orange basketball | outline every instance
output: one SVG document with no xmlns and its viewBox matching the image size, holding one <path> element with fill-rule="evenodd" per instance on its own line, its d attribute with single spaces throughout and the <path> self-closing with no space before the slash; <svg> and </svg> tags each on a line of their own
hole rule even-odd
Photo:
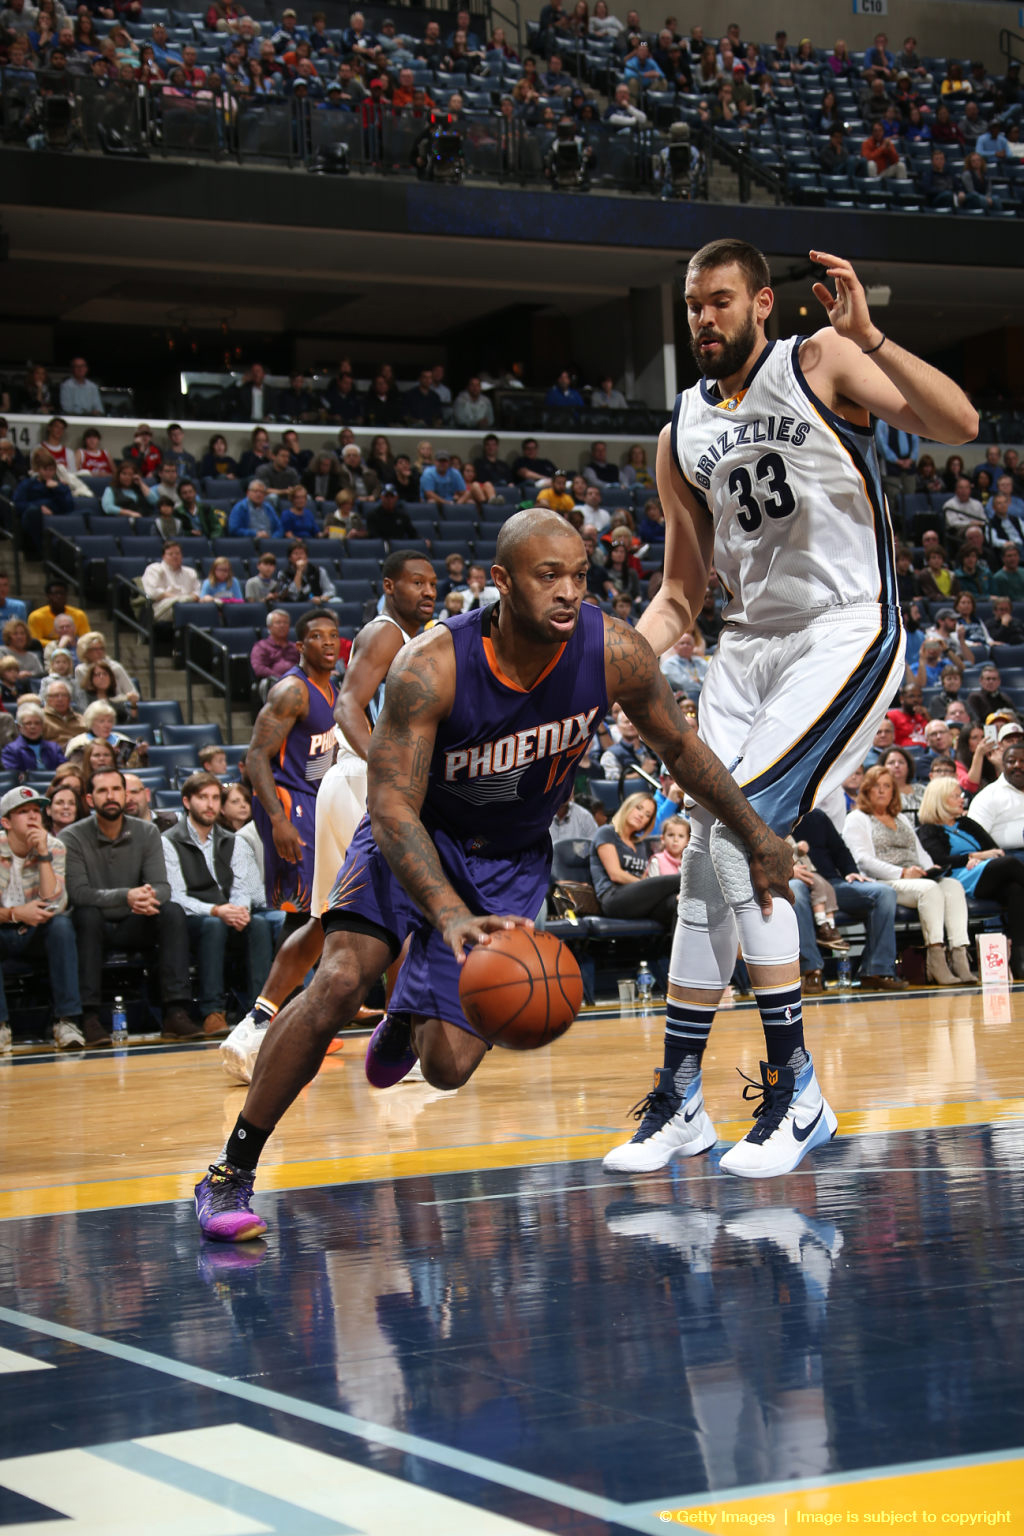
<svg viewBox="0 0 1024 1536">
<path fill-rule="evenodd" d="M 582 978 L 574 956 L 560 940 L 545 932 L 517 928 L 492 934 L 490 944 L 474 946 L 460 972 L 460 1000 L 468 1021 L 479 1034 L 496 1045 L 511 1050 L 529 1050 L 550 1044 L 568 1029 L 584 1001 Z"/>
</svg>

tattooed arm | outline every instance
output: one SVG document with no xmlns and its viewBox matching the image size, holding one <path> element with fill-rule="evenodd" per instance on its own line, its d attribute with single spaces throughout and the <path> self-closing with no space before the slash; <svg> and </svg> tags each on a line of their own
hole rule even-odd
<svg viewBox="0 0 1024 1536">
<path fill-rule="evenodd" d="M 335 720 L 355 754 L 366 759 L 371 732 L 367 709 L 380 684 L 388 674 L 392 661 L 404 642 L 401 632 L 392 624 L 374 624 L 364 629 L 355 641 L 334 711 Z"/>
<path fill-rule="evenodd" d="M 288 819 L 278 795 L 273 776 L 272 761 L 277 758 L 294 724 L 306 715 L 308 708 L 308 691 L 296 677 L 285 677 L 271 689 L 254 725 L 251 741 L 246 757 L 246 765 L 253 788 L 270 820 L 275 850 L 286 862 L 299 863 L 304 842 L 297 829 Z"/>
<path fill-rule="evenodd" d="M 607 697 L 617 699 L 649 747 L 658 755 L 681 787 L 741 838 L 749 852 L 752 882 L 763 911 L 769 914 L 773 894 L 792 901 L 788 884 L 793 864 L 792 849 L 772 832 L 754 810 L 718 757 L 707 747 L 681 713 L 667 681 L 648 643 L 633 629 L 616 619 L 605 619 Z"/>
<path fill-rule="evenodd" d="M 368 754 L 368 807 L 374 839 L 398 880 L 441 934 L 461 964 L 466 944 L 487 943 L 491 932 L 519 925 L 532 926 L 528 921 L 510 916 L 473 915 L 447 878 L 435 846 L 419 815 L 425 798 L 437 727 L 453 707 L 455 687 L 455 656 L 450 632 L 441 624 L 400 651 L 389 670 L 384 708 L 370 736 Z"/>
</svg>

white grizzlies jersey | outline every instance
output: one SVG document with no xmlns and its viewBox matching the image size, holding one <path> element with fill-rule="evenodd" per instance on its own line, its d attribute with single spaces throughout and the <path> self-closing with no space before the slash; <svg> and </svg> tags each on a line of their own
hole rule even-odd
<svg viewBox="0 0 1024 1536">
<path fill-rule="evenodd" d="M 676 464 L 699 504 L 711 513 L 714 525 L 714 564 L 728 599 L 722 617 L 734 624 L 785 629 L 800 626 L 817 614 L 851 605 L 896 603 L 893 532 L 882 488 L 872 429 L 852 425 L 816 398 L 805 379 L 797 356 L 804 337 L 768 343 L 736 396 L 722 401 L 713 382 L 704 380 L 679 396 L 673 414 L 672 447 Z"/>
<path fill-rule="evenodd" d="M 335 729 L 338 745 L 337 762 L 350 761 L 357 771 L 364 773 L 366 768 L 365 760 L 355 753 L 340 727 L 336 725 Z M 371 729 L 375 724 L 383 708 L 386 678 L 379 685 L 369 702 L 366 711 Z M 415 637 L 407 632 L 389 615 L 381 613 L 371 620 L 370 624 L 388 623 L 394 626 L 402 637 L 402 646 L 406 645 Z"/>
</svg>

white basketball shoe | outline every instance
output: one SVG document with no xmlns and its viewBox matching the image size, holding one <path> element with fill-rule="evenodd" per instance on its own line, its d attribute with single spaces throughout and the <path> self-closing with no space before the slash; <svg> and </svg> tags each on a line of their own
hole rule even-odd
<svg viewBox="0 0 1024 1536">
<path fill-rule="evenodd" d="M 652 1172 L 665 1166 L 676 1156 L 695 1156 L 713 1147 L 717 1139 L 714 1127 L 704 1108 L 701 1073 L 697 1075 L 682 1095 L 676 1090 L 672 1072 L 667 1068 L 656 1069 L 653 1089 L 633 1110 L 634 1118 L 642 1122 L 630 1141 L 614 1148 L 603 1159 L 604 1171 L 616 1173 Z"/>
<path fill-rule="evenodd" d="M 258 1017 L 251 1012 L 242 1017 L 219 1046 L 221 1065 L 228 1078 L 233 1082 L 248 1085 L 251 1081 L 256 1059 L 265 1036 L 269 1020 L 261 1013 Z"/>
<path fill-rule="evenodd" d="M 740 1177 L 753 1178 L 777 1177 L 792 1172 L 808 1152 L 834 1138 L 838 1126 L 837 1117 L 823 1096 L 809 1056 L 798 1076 L 791 1067 L 777 1067 L 761 1061 L 761 1084 L 747 1077 L 744 1098 L 759 1100 L 753 1111 L 755 1123 L 746 1136 L 723 1155 L 720 1165 L 723 1170 Z"/>
</svg>

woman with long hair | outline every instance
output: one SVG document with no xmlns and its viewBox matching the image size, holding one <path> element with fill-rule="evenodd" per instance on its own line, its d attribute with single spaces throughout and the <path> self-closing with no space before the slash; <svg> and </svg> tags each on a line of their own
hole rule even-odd
<svg viewBox="0 0 1024 1536">
<path fill-rule="evenodd" d="M 948 456 L 942 474 L 943 488 L 952 494 L 955 490 L 957 480 L 965 475 L 964 461 L 961 455 L 955 453 Z"/>
<path fill-rule="evenodd" d="M 376 473 L 382 484 L 394 482 L 394 457 L 388 437 L 383 434 L 378 434 L 372 440 L 366 462 L 367 467 Z"/>
<path fill-rule="evenodd" d="M 119 724 L 129 723 L 137 717 L 137 710 L 130 702 L 128 698 L 118 693 L 116 676 L 109 662 L 102 660 L 87 665 L 82 688 L 88 704 L 101 700 L 108 702 L 115 711 L 116 719 Z"/>
<path fill-rule="evenodd" d="M 136 462 L 125 459 L 117 465 L 112 484 L 105 488 L 101 501 L 101 508 L 104 514 L 134 519 L 147 514 L 150 506 Z"/>
<path fill-rule="evenodd" d="M 924 791 L 924 785 L 916 781 L 916 765 L 913 757 L 905 748 L 894 746 L 886 753 L 883 764 L 894 780 L 900 797 L 902 810 L 912 825 L 916 824 L 918 810 Z"/>
<path fill-rule="evenodd" d="M 919 840 L 932 861 L 961 883 L 967 896 L 998 903 L 1003 910 L 1010 941 L 1010 965 L 1014 980 L 1024 980 L 1024 864 L 1004 852 L 984 829 L 965 815 L 965 796 L 956 778 L 943 777 L 931 781 L 926 788 L 919 813 Z"/>
<path fill-rule="evenodd" d="M 622 484 L 630 487 L 639 486 L 643 488 L 656 489 L 656 482 L 648 466 L 646 450 L 642 444 L 634 443 L 629 449 L 626 461 L 620 471 L 620 479 Z"/>
<path fill-rule="evenodd" d="M 674 932 L 679 891 L 679 875 L 651 876 L 647 874 L 650 857 L 645 841 L 654 824 L 656 813 L 655 800 L 648 792 L 628 795 L 613 815 L 609 824 L 599 830 L 592 843 L 590 857 L 591 879 L 604 915 L 611 917 L 651 918 L 661 923 L 667 933 Z"/>
<path fill-rule="evenodd" d="M 842 835 L 857 862 L 860 872 L 893 888 L 901 905 L 916 908 L 926 947 L 926 976 L 934 984 L 947 987 L 978 980 L 970 970 L 968 954 L 969 935 L 966 896 L 960 881 L 943 876 L 921 844 L 909 821 L 901 812 L 900 796 L 891 772 L 881 764 L 867 769 L 857 795 L 856 806 L 846 818 Z M 946 941 L 950 947 L 947 964 Z"/>
<path fill-rule="evenodd" d="M 849 79 L 854 73 L 854 66 L 845 40 L 840 39 L 835 42 L 832 54 L 827 59 L 827 65 L 836 79 Z"/>
<path fill-rule="evenodd" d="M 958 783 L 968 797 L 973 797 L 982 787 L 995 782 L 1000 772 L 993 760 L 1000 757 L 997 742 L 986 739 L 985 730 L 981 724 L 973 723 L 961 727 L 958 734 L 955 752 L 956 771 Z"/>
</svg>

